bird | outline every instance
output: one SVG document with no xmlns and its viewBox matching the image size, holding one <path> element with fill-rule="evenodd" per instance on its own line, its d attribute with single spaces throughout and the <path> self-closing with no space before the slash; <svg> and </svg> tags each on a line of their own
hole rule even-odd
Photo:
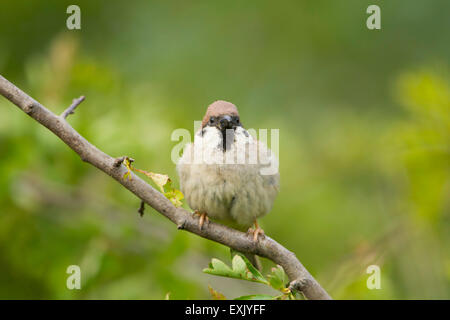
<svg viewBox="0 0 450 320">
<path fill-rule="evenodd" d="M 257 242 L 259 238 L 264 236 L 264 232 L 258 224 L 258 220 L 271 211 L 275 199 L 279 191 L 280 176 L 278 170 L 278 160 L 274 154 L 263 142 L 259 141 L 248 132 L 241 121 L 237 107 L 232 103 L 222 100 L 217 100 L 208 106 L 200 127 L 194 136 L 194 141 L 186 145 L 176 167 L 180 182 L 180 188 L 189 206 L 199 217 L 199 228 L 207 227 L 210 219 L 229 226 L 241 231 L 247 230 L 248 234 L 253 236 L 253 241 Z"/>
</svg>

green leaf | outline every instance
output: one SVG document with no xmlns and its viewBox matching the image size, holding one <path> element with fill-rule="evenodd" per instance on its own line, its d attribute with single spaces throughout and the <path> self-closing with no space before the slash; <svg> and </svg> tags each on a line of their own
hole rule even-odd
<svg viewBox="0 0 450 320">
<path fill-rule="evenodd" d="M 225 273 L 232 272 L 228 265 L 227 265 L 219 259 L 213 258 L 211 262 L 211 265 L 213 269 L 219 272 Z"/>
<path fill-rule="evenodd" d="M 258 282 L 269 285 L 269 283 L 251 264 L 246 258 L 241 255 L 236 254 L 233 258 L 231 268 L 226 264 L 220 260 L 215 258 L 212 259 L 210 265 L 209 263 L 209 268 L 204 269 L 203 272 L 214 275 L 245 280 L 254 282 Z M 251 271 L 249 270 L 249 266 L 255 270 Z"/>
<path fill-rule="evenodd" d="M 169 191 L 164 193 L 165 197 L 169 199 L 174 205 L 174 206 L 178 207 L 182 205 L 182 203 L 181 201 L 184 197 L 183 193 L 179 190 L 175 189 L 173 189 Z"/>
<path fill-rule="evenodd" d="M 213 258 L 210 264 L 209 263 L 209 268 L 203 270 L 203 272 L 214 275 L 227 277 L 240 278 L 240 275 L 238 274 L 233 273 L 233 270 L 223 262 L 219 259 Z"/>
<path fill-rule="evenodd" d="M 266 295 L 260 294 L 254 294 L 256 295 L 251 295 L 243 296 L 233 299 L 235 300 L 272 300 L 276 298 L 275 296 Z"/>
<path fill-rule="evenodd" d="M 269 281 L 271 286 L 275 289 L 284 292 L 286 287 L 287 279 L 287 277 L 282 267 L 278 265 L 277 266 L 271 269 L 271 274 L 268 275 Z"/>
<path fill-rule="evenodd" d="M 264 277 L 253 265 L 245 256 L 245 255 L 241 253 L 231 249 L 231 253 L 233 257 L 237 256 L 241 257 L 245 264 L 247 269 L 249 274 L 251 275 L 247 275 L 247 280 L 252 281 L 258 282 L 269 285 L 270 284 L 268 280 L 264 278 Z"/>
<path fill-rule="evenodd" d="M 295 297 L 291 291 L 284 285 L 288 282 L 287 277 L 282 267 L 278 265 L 271 270 L 271 274 L 268 275 L 269 280 L 263 277 L 261 273 L 257 270 L 243 254 L 237 251 L 231 250 L 232 258 L 232 262 L 231 267 L 219 259 L 213 258 L 209 264 L 209 268 L 205 268 L 203 272 L 214 275 L 227 277 L 262 283 L 282 292 L 282 294 L 277 296 L 265 295 L 260 294 L 243 296 L 237 298 L 234 300 L 291 300 L 295 300 Z M 226 299 L 223 295 L 209 287 L 209 289 L 213 299 Z"/>
<path fill-rule="evenodd" d="M 164 194 L 164 186 L 170 182 L 168 175 L 161 174 L 150 172 L 146 172 L 145 174 L 158 186 L 162 193 L 163 192 Z"/>
<path fill-rule="evenodd" d="M 239 255 L 235 255 L 232 260 L 232 269 L 237 272 L 245 276 L 247 271 L 245 262 Z"/>
</svg>

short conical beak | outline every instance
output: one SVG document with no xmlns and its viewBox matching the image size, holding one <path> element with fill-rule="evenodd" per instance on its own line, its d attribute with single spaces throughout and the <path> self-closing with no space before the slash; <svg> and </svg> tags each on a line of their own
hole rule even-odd
<svg viewBox="0 0 450 320">
<path fill-rule="evenodd" d="M 229 115 L 225 115 L 221 117 L 219 121 L 219 126 L 221 130 L 232 129 L 232 119 Z"/>
</svg>

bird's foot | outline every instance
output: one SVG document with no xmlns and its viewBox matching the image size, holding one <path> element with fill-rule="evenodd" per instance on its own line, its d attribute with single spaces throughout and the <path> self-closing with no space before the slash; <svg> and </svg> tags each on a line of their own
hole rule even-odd
<svg viewBox="0 0 450 320">
<path fill-rule="evenodd" d="M 202 230 L 202 228 L 205 222 L 208 223 L 209 223 L 209 219 L 206 213 L 203 213 L 196 210 L 195 212 L 194 210 L 194 215 L 199 215 L 199 229 Z"/>
<path fill-rule="evenodd" d="M 261 238 L 264 238 L 265 234 L 264 235 L 264 230 L 260 228 L 256 220 L 255 221 L 255 228 L 249 228 L 247 232 L 247 234 L 252 235 L 253 237 L 253 241 L 256 242 L 258 241 L 259 236 L 261 236 Z"/>
</svg>

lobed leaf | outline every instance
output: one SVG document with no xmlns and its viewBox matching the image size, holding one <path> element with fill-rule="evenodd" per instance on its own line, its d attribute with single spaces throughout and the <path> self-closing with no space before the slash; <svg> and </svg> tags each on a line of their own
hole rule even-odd
<svg viewBox="0 0 450 320">
<path fill-rule="evenodd" d="M 247 275 L 247 280 L 251 281 L 258 282 L 269 285 L 270 284 L 268 280 L 264 278 L 264 276 L 260 273 L 258 269 L 256 269 L 253 265 L 247 258 L 244 254 L 241 253 L 234 250 L 230 250 L 234 260 L 234 257 L 239 256 L 244 262 L 246 266 L 247 270 L 250 275 Z"/>
<path fill-rule="evenodd" d="M 258 282 L 266 284 L 270 283 L 253 267 L 256 271 L 251 272 L 248 267 L 248 264 L 252 264 L 247 260 L 246 262 L 241 255 L 234 255 L 232 262 L 232 266 L 231 268 L 226 264 L 220 260 L 215 258 L 212 259 L 210 265 L 209 263 L 209 268 L 204 269 L 203 272 L 214 275 L 245 280 L 254 282 Z"/>
<path fill-rule="evenodd" d="M 286 291 L 286 283 L 288 282 L 287 277 L 283 269 L 280 265 L 276 265 L 278 266 L 272 268 L 271 270 L 271 274 L 267 276 L 269 280 L 270 284 L 274 289 L 284 292 Z"/>
</svg>

